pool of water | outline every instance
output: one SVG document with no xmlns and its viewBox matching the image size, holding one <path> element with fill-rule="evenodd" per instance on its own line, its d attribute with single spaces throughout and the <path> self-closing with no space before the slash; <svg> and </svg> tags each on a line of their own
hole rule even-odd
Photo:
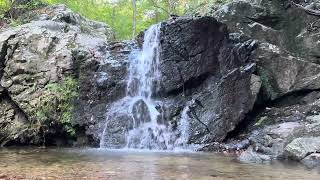
<svg viewBox="0 0 320 180">
<path fill-rule="evenodd" d="M 270 164 L 250 164 L 237 162 L 234 157 L 211 153 L 166 152 L 150 152 L 128 151 L 114 151 L 98 149 L 46 149 L 28 148 L 26 149 L 0 149 L 0 179 L 72 179 L 76 180 L 81 179 L 110 179 L 114 180 L 121 179 L 129 180 L 176 179 L 205 179 L 235 179 L 240 180 L 244 179 L 289 180 L 299 180 L 303 179 L 308 180 L 320 180 L 320 171 L 315 169 L 311 170 L 297 164 L 289 163 L 285 164 L 277 162 Z"/>
</svg>

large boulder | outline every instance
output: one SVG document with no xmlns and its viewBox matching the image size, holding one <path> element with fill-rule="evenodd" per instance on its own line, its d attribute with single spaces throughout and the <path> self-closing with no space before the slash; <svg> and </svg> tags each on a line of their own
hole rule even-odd
<svg viewBox="0 0 320 180">
<path fill-rule="evenodd" d="M 318 153 L 312 153 L 302 160 L 302 163 L 308 167 L 309 168 L 311 168 L 320 167 L 320 154 Z"/>
<path fill-rule="evenodd" d="M 238 1 L 234 0 L 222 6 L 213 8 L 205 14 L 211 16 L 227 25 L 231 33 L 232 37 L 240 42 L 244 42 L 251 38 L 257 41 L 258 46 L 251 56 L 257 67 L 254 75 L 260 78 L 261 84 L 261 88 L 256 99 L 256 105 L 237 128 L 228 136 L 227 143 L 218 144 L 210 143 L 203 150 L 215 150 L 236 151 L 250 147 L 252 148 L 243 152 L 242 157 L 258 157 L 255 155 L 268 155 L 270 159 L 286 158 L 285 149 L 291 142 L 298 138 L 319 137 L 319 123 L 318 118 L 320 110 L 319 101 L 319 91 L 320 87 L 319 80 L 320 75 L 319 62 L 319 38 L 318 17 L 306 12 L 303 8 L 295 5 L 289 0 L 242 0 Z M 309 1 L 295 0 L 294 2 L 311 9 L 318 10 L 320 5 L 318 1 L 311 0 Z M 245 161 L 251 158 L 239 158 Z"/>
<path fill-rule="evenodd" d="M 302 10 L 302 9 L 292 5 L 290 0 L 271 0 L 273 1 L 265 0 L 258 1 L 246 0 L 242 0 L 238 1 L 233 1 L 223 6 L 216 11 L 208 13 L 215 17 L 220 21 L 226 23 L 232 32 L 239 32 L 255 39 L 275 45 L 293 52 L 297 55 L 305 57 L 309 62 L 318 62 L 317 54 L 316 48 L 320 47 L 316 44 L 312 44 L 313 41 L 319 38 L 317 31 L 309 31 L 310 24 L 317 20 L 316 16 L 309 15 Z M 301 5 L 306 5 L 303 0 L 298 2 L 303 4 Z M 312 1 L 308 1 L 309 5 Z"/>
<path fill-rule="evenodd" d="M 230 150 L 235 150 L 246 149 L 249 145 L 253 146 L 255 152 L 270 156 L 270 159 L 277 159 L 288 158 L 285 152 L 285 148 L 294 140 L 298 138 L 319 137 L 320 135 L 320 120 L 319 115 L 320 107 L 318 93 L 309 93 L 307 96 L 305 95 L 299 97 L 292 96 L 288 97 L 289 101 L 285 99 L 277 104 L 278 107 L 267 108 L 261 111 L 246 128 L 248 133 L 244 140 L 243 140 L 236 144 L 241 144 L 241 142 L 246 142 L 246 146 L 237 146 Z M 235 142 L 231 141 L 223 146 L 222 148 L 229 147 Z"/>
<path fill-rule="evenodd" d="M 320 151 L 320 138 L 318 137 L 311 137 L 309 138 L 298 138 L 294 140 L 289 144 L 286 146 L 285 151 L 285 155 L 293 159 L 300 160 L 304 159 L 307 155 L 318 152 Z"/>
<path fill-rule="evenodd" d="M 255 64 L 251 62 L 250 55 L 252 51 L 256 46 L 254 41 L 250 40 L 243 42 L 239 42 L 235 39 L 229 37 L 228 31 L 225 25 L 210 17 L 202 17 L 200 18 L 180 18 L 173 22 L 167 22 L 162 24 L 161 31 L 161 58 L 160 62 L 161 82 L 161 96 L 171 99 L 173 103 L 180 107 L 180 113 L 177 113 L 175 108 L 171 108 L 173 112 L 168 115 L 168 121 L 174 121 L 182 116 L 182 111 L 186 106 L 190 106 L 192 110 L 189 114 L 190 132 L 189 143 L 202 144 L 206 142 L 223 141 L 228 132 L 232 131 L 251 109 L 254 103 L 256 95 L 260 88 L 258 76 L 255 80 L 252 80 L 252 73 L 255 69 Z M 255 87 L 251 84 L 257 81 Z"/>
<path fill-rule="evenodd" d="M 62 130 L 61 124 L 68 124 L 68 127 L 78 124 L 80 129 L 85 129 L 84 125 L 75 121 L 69 122 L 75 111 L 83 110 L 82 105 L 89 105 L 91 100 L 86 98 L 91 94 L 87 92 L 91 87 L 87 87 L 93 81 L 97 84 L 93 87 L 116 88 L 116 84 L 110 86 L 102 82 L 104 78 L 104 74 L 96 70 L 102 68 L 107 69 L 112 72 L 119 68 L 109 51 L 107 45 L 108 40 L 113 38 L 112 32 L 108 26 L 104 24 L 88 20 L 72 12 L 64 6 L 58 5 L 59 6 L 47 7 L 33 11 L 34 15 L 31 22 L 15 28 L 8 28 L 0 32 L 0 101 L 1 107 L 0 115 L 1 119 L 0 144 L 4 145 L 9 142 L 28 144 L 42 144 L 45 140 L 40 133 L 46 132 L 47 136 L 47 143 L 55 143 L 53 139 L 57 136 L 62 136 L 66 133 L 72 133 L 72 128 Z M 66 104 L 59 104 L 56 109 L 50 108 L 49 103 L 55 104 L 56 101 Z M 76 95 L 78 97 L 76 105 L 69 104 L 74 102 Z M 43 121 L 51 121 L 46 124 Z M 125 71 L 119 74 L 120 77 Z M 45 130 L 46 126 L 50 129 Z M 59 112 L 61 110 L 66 112 Z"/>
<path fill-rule="evenodd" d="M 259 1 L 245 0 L 240 1 L 233 1 L 224 5 L 215 11 L 209 11 L 207 14 L 217 18 L 220 21 L 228 25 L 231 32 L 238 33 L 243 36 L 258 40 L 260 46 L 255 53 L 254 57 L 257 61 L 257 70 L 256 74 L 261 77 L 263 90 L 262 94 L 264 100 L 273 100 L 292 92 L 314 89 L 320 89 L 317 79 L 319 70 L 319 59 L 318 53 L 320 52 L 319 39 L 319 29 L 317 25 L 318 18 L 307 13 L 301 8 L 296 7 L 288 0 L 283 1 L 275 0 L 270 1 L 266 0 Z M 310 8 L 319 6 L 319 3 L 311 1 L 306 2 L 302 1 L 294 1 Z"/>
<path fill-rule="evenodd" d="M 260 75 L 263 85 L 263 92 L 266 96 L 272 100 L 276 99 L 290 93 L 299 91 L 314 90 L 320 89 L 320 65 L 306 61 L 305 59 L 294 56 L 293 54 L 272 44 L 266 43 L 260 43 L 259 47 L 254 53 L 252 58 L 256 60 L 258 68 L 256 73 Z"/>
</svg>

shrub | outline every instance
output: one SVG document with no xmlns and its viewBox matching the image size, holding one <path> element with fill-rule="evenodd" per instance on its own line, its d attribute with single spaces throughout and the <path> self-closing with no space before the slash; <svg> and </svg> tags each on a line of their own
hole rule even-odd
<svg viewBox="0 0 320 180">
<path fill-rule="evenodd" d="M 74 108 L 74 101 L 77 96 L 78 98 L 78 82 L 73 78 L 69 77 L 64 80 L 64 82 L 60 84 L 56 83 L 51 83 L 46 86 L 47 94 L 39 101 L 36 114 L 35 115 L 33 123 L 35 129 L 39 131 L 43 131 L 44 134 L 51 127 L 57 125 L 62 125 L 63 129 L 66 133 L 72 137 L 74 137 L 76 132 L 72 124 Z"/>
</svg>

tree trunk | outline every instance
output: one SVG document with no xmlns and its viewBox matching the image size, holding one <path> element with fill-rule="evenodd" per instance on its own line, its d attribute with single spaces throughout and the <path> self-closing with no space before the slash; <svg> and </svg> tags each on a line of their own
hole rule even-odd
<svg viewBox="0 0 320 180">
<path fill-rule="evenodd" d="M 132 30 L 132 37 L 134 38 L 136 34 L 136 18 L 137 14 L 136 9 L 136 0 L 131 0 L 132 4 L 133 15 Z"/>
</svg>

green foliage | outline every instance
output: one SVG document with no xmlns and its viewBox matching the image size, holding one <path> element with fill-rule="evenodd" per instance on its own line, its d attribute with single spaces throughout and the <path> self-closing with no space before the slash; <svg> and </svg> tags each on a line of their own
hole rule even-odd
<svg viewBox="0 0 320 180">
<path fill-rule="evenodd" d="M 75 136 L 75 130 L 72 125 L 73 114 L 74 110 L 74 100 L 78 95 L 78 84 L 76 80 L 70 77 L 67 77 L 62 84 L 54 83 L 48 84 L 46 87 L 48 94 L 43 98 L 39 101 L 35 118 L 34 126 L 41 128 L 48 128 L 53 125 L 61 124 L 66 132 L 71 136 Z"/>
<path fill-rule="evenodd" d="M 259 68 L 259 74 L 261 79 L 262 85 L 263 88 L 267 96 L 267 100 L 268 99 L 274 100 L 278 95 L 278 94 L 275 90 L 273 86 L 269 75 L 267 71 L 266 71 L 261 68 Z"/>
<path fill-rule="evenodd" d="M 74 11 L 79 13 L 87 18 L 106 23 L 115 31 L 116 35 L 116 39 L 120 40 L 125 39 L 132 39 L 133 13 L 132 3 L 131 0 L 61 0 L 43 0 L 43 2 L 50 4 L 65 4 Z M 137 13 L 136 22 L 136 32 L 139 32 L 145 29 L 151 25 L 162 21 L 168 19 L 170 14 L 184 15 L 188 14 L 191 15 L 195 12 L 200 10 L 204 12 L 213 4 L 220 3 L 224 3 L 229 0 L 136 0 Z"/>
<path fill-rule="evenodd" d="M 18 26 L 24 23 L 25 23 L 25 19 L 22 17 L 20 17 L 26 10 L 27 12 L 35 9 L 43 5 L 45 5 L 39 0 L 30 0 L 30 1 L 23 4 L 18 3 L 14 0 L 0 0 L 0 23 L 1 21 L 1 20 L 12 26 Z M 23 11 L 19 11 L 22 10 L 23 8 Z"/>
<path fill-rule="evenodd" d="M 10 9 L 11 5 L 10 1 L 8 0 L 0 0 L 0 19 L 4 18 L 3 15 L 4 13 Z"/>
<path fill-rule="evenodd" d="M 40 7 L 42 3 L 53 4 L 64 4 L 74 11 L 90 19 L 106 23 L 115 31 L 117 40 L 132 39 L 133 29 L 133 15 L 132 0 L 32 0 L 28 3 L 23 5 L 14 5 L 17 8 L 22 8 L 30 10 Z M 136 32 L 142 31 L 151 25 L 168 19 L 170 14 L 185 15 L 193 15 L 196 13 L 205 14 L 213 5 L 225 3 L 230 0 L 136 0 Z M 13 6 L 14 0 L 0 0 L 0 17 Z M 16 20 L 11 20 L 12 18 L 8 21 L 12 21 L 14 26 L 19 25 Z"/>
<path fill-rule="evenodd" d="M 23 24 L 24 23 L 20 20 L 22 19 L 11 19 L 10 22 L 10 26 L 11 26 L 15 27 Z"/>
</svg>

